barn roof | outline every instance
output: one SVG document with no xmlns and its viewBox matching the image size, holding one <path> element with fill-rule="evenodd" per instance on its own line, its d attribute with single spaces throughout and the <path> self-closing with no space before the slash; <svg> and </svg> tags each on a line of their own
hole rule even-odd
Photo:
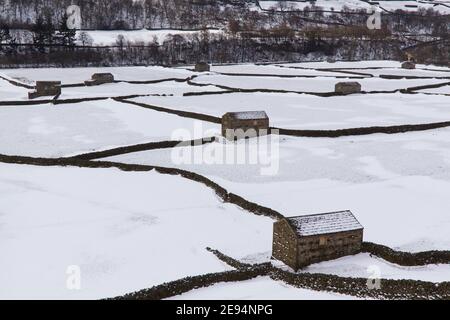
<svg viewBox="0 0 450 320">
<path fill-rule="evenodd" d="M 244 111 L 242 112 L 231 112 L 226 114 L 226 116 L 228 116 L 232 118 L 242 120 L 261 119 L 267 119 L 268 117 L 265 111 Z"/>
<path fill-rule="evenodd" d="M 335 233 L 363 229 L 362 225 L 359 222 L 354 216 L 351 211 L 348 210 L 342 211 L 327 213 L 310 215 L 286 218 L 294 228 L 299 236 L 310 236 L 324 234 Z"/>
</svg>

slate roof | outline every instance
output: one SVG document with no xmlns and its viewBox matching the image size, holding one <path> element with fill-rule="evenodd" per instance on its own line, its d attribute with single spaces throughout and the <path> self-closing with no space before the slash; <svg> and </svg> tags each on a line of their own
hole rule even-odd
<svg viewBox="0 0 450 320">
<path fill-rule="evenodd" d="M 350 211 L 346 210 L 347 211 L 342 211 L 327 213 L 294 217 L 286 218 L 294 228 L 299 236 L 309 236 L 342 232 L 358 230 L 363 229 L 363 227 Z"/>
<path fill-rule="evenodd" d="M 226 114 L 226 116 L 230 116 L 232 118 L 242 120 L 261 119 L 268 119 L 268 117 L 265 111 L 245 111 L 243 112 L 231 112 Z"/>
</svg>

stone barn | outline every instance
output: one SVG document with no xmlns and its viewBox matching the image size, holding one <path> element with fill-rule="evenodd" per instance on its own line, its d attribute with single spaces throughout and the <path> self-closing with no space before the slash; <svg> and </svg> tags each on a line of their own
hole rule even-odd
<svg viewBox="0 0 450 320">
<path fill-rule="evenodd" d="M 85 85 L 89 86 L 93 86 L 98 85 L 109 83 L 113 83 L 115 79 L 114 80 L 114 75 L 110 73 L 96 73 L 92 75 L 91 80 L 89 80 L 85 81 Z"/>
<path fill-rule="evenodd" d="M 357 82 L 340 82 L 335 84 L 335 91 L 336 93 L 347 94 L 357 93 L 361 92 L 361 84 Z"/>
<path fill-rule="evenodd" d="M 209 72 L 210 70 L 210 65 L 208 63 L 204 62 L 198 62 L 195 66 L 194 71 L 197 72 Z"/>
<path fill-rule="evenodd" d="M 226 113 L 222 118 L 222 135 L 229 140 L 235 140 L 254 137 L 268 134 L 269 124 L 269 119 L 265 111 L 247 111 L 245 112 L 234 112 Z"/>
<path fill-rule="evenodd" d="M 273 250 L 272 257 L 283 262 L 295 270 L 317 262 L 335 259 L 343 256 L 356 254 L 360 252 L 363 238 L 363 227 L 354 216 L 351 211 L 343 211 L 328 213 L 294 217 L 286 218 L 274 223 L 273 236 Z"/>
<path fill-rule="evenodd" d="M 406 61 L 402 63 L 401 66 L 402 69 L 415 69 L 415 63 L 412 61 Z"/>
<path fill-rule="evenodd" d="M 47 96 L 56 96 L 61 94 L 61 81 L 36 81 L 35 91 L 27 93 L 30 100 L 38 97 Z"/>
</svg>

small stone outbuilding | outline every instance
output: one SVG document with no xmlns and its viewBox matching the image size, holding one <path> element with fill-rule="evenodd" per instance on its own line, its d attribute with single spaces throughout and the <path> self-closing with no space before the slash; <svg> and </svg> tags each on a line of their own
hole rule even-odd
<svg viewBox="0 0 450 320">
<path fill-rule="evenodd" d="M 61 81 L 36 81 L 35 90 L 36 91 L 30 92 L 28 94 L 29 99 L 33 99 L 38 97 L 47 96 L 56 96 L 61 94 Z"/>
<path fill-rule="evenodd" d="M 98 85 L 109 83 L 114 83 L 115 79 L 114 80 L 114 75 L 110 73 L 96 73 L 92 75 L 91 80 L 89 80 L 85 81 L 85 85 L 89 86 L 93 86 Z"/>
<path fill-rule="evenodd" d="M 272 257 L 283 262 L 295 270 L 317 262 L 335 259 L 343 256 L 356 254 L 360 252 L 363 238 L 363 227 L 354 216 L 350 210 L 343 211 L 311 215 L 286 218 L 274 223 L 273 236 L 273 248 Z"/>
<path fill-rule="evenodd" d="M 247 111 L 245 112 L 234 112 L 226 113 L 222 118 L 222 135 L 229 140 L 235 140 L 254 137 L 268 134 L 269 128 L 269 119 L 265 111 Z"/>
<path fill-rule="evenodd" d="M 415 69 L 415 63 L 411 61 L 405 61 L 401 64 L 401 68 L 404 69 Z"/>
<path fill-rule="evenodd" d="M 361 92 L 361 84 L 357 82 L 340 82 L 335 84 L 335 91 L 336 93 L 347 94 L 357 93 Z"/>
<path fill-rule="evenodd" d="M 209 72 L 210 70 L 210 65 L 208 63 L 204 62 L 198 62 L 195 66 L 194 71 L 197 72 Z"/>
</svg>

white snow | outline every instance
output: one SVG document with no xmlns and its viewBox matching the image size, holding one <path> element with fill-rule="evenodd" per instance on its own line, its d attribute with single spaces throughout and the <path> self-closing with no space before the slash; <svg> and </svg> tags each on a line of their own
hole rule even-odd
<svg viewBox="0 0 450 320">
<path fill-rule="evenodd" d="M 272 220 L 250 214 L 232 205 L 222 203 L 210 189 L 200 184 L 176 176 L 164 175 L 153 172 L 123 172 L 113 169 L 49 168 L 0 164 L 0 250 L 2 257 L 0 268 L 0 299 L 97 299 L 119 295 L 189 276 L 232 269 L 204 249 L 208 246 L 219 249 L 237 258 L 253 253 L 270 250 L 271 244 Z M 81 272 L 81 290 L 70 290 L 66 285 L 72 275 L 66 273 L 72 265 L 79 267 Z"/>
<path fill-rule="evenodd" d="M 450 187 L 450 129 L 441 129 L 420 132 L 390 135 L 377 134 L 359 137 L 333 138 L 306 138 L 282 137 L 278 145 L 275 140 L 271 145 L 263 137 L 259 139 L 259 152 L 266 150 L 266 158 L 260 158 L 255 164 L 247 161 L 242 164 L 235 162 L 228 163 L 224 159 L 231 150 L 218 143 L 191 148 L 178 149 L 174 152 L 167 150 L 157 150 L 113 157 L 111 160 L 129 163 L 140 163 L 178 167 L 205 175 L 234 193 L 238 194 L 249 200 L 274 209 L 287 217 L 350 209 L 365 229 L 364 236 L 365 240 L 387 245 L 405 251 L 446 250 L 450 247 L 450 220 L 448 216 L 450 205 L 447 191 Z M 274 175 L 261 175 L 262 169 L 274 169 Z M 256 150 L 257 139 L 251 139 L 248 143 Z M 208 157 L 213 154 L 220 155 L 211 161 Z M 203 157 L 204 162 L 195 162 Z M 183 162 L 178 160 L 183 154 Z"/>
<path fill-rule="evenodd" d="M 306 78 L 286 78 L 247 76 L 206 75 L 205 75 L 201 75 L 194 79 L 193 82 L 203 84 L 211 84 L 225 86 L 234 88 L 251 89 L 260 89 L 281 90 L 303 92 L 335 92 L 335 84 L 344 81 L 355 81 L 360 83 L 363 91 L 391 91 L 424 85 L 437 84 L 448 82 L 450 80 L 442 79 L 382 79 L 378 78 L 348 79 L 326 77 Z M 348 77 L 353 76 L 349 74 L 340 76 Z"/>
<path fill-rule="evenodd" d="M 300 76 L 343 76 L 343 74 L 338 72 L 303 69 L 286 68 L 275 65 L 262 65 L 248 64 L 214 65 L 214 63 L 211 67 L 211 72 L 223 73 L 242 74 L 269 75 Z"/>
<path fill-rule="evenodd" d="M 364 229 L 361 225 L 349 210 L 345 211 L 333 212 L 329 213 L 317 214 L 294 217 L 290 217 L 289 220 L 295 227 L 299 236 L 308 236 L 341 232 Z"/>
<path fill-rule="evenodd" d="M 300 68 L 321 68 L 330 69 L 328 68 L 337 69 L 342 69 L 365 68 L 397 68 L 401 66 L 401 63 L 397 61 L 385 60 L 372 60 L 370 61 L 344 61 L 328 62 L 324 61 L 310 62 L 288 63 L 280 64 L 279 65 L 287 67 Z"/>
<path fill-rule="evenodd" d="M 187 92 L 212 91 L 223 91 L 215 86 L 207 86 L 199 87 L 190 85 L 185 82 L 166 81 L 168 82 L 164 82 L 153 84 L 141 84 L 119 83 L 115 83 L 103 84 L 98 86 L 78 87 L 63 88 L 62 93 L 59 98 L 60 99 L 82 98 L 101 97 L 112 97 L 134 95 L 175 95 L 180 96 Z"/>
<path fill-rule="evenodd" d="M 450 95 L 450 85 L 445 85 L 447 86 L 443 86 L 438 88 L 425 89 L 417 91 L 419 92 L 426 93 L 439 94 Z"/>
<path fill-rule="evenodd" d="M 401 10 L 409 12 L 414 12 L 421 8 L 426 9 L 432 9 L 442 14 L 450 14 L 450 8 L 446 6 L 440 5 L 435 5 L 428 3 L 416 1 L 395 1 L 390 0 L 386 1 L 379 1 L 379 7 L 383 9 L 388 11 L 393 12 L 397 10 Z"/>
<path fill-rule="evenodd" d="M 272 126 L 293 129 L 337 129 L 354 127 L 381 126 L 435 122 L 450 120 L 450 108 L 448 108 L 448 97 L 442 96 L 397 94 L 356 94 L 347 96 L 319 97 L 311 95 L 290 93 L 286 94 L 274 93 L 233 93 L 213 96 L 166 97 L 141 97 L 130 100 L 167 107 L 173 109 L 197 112 L 220 117 L 227 112 L 247 111 L 251 105 L 260 110 L 264 110 L 269 117 Z"/>
<path fill-rule="evenodd" d="M 97 73 L 111 73 L 115 76 L 115 80 L 134 81 L 148 81 L 175 78 L 184 79 L 196 74 L 184 69 L 171 68 L 167 68 L 156 66 L 150 66 L 148 67 L 100 67 L 78 68 L 42 68 L 4 69 L 0 70 L 0 75 L 4 75 L 10 78 L 19 80 L 25 83 L 32 84 L 36 81 L 60 81 L 64 84 L 82 83 L 87 80 L 91 79 L 92 74 Z"/>
<path fill-rule="evenodd" d="M 242 120 L 255 119 L 265 119 L 267 118 L 267 114 L 263 111 L 245 111 L 241 112 L 233 113 L 231 114 L 238 119 Z"/>
<path fill-rule="evenodd" d="M 315 0 L 314 3 L 315 7 L 319 7 L 325 10 L 331 10 L 338 11 L 343 10 L 344 6 L 352 9 L 367 9 L 371 8 L 371 5 L 363 1 L 355 0 Z M 279 3 L 283 2 L 288 9 L 299 10 L 304 10 L 307 6 L 312 10 L 311 2 L 307 1 L 266 1 L 264 0 L 259 2 L 262 8 L 267 10 L 273 8 L 279 11 Z"/>
<path fill-rule="evenodd" d="M 0 299 L 94 299 L 115 296 L 189 276 L 232 269 L 204 249 L 211 246 L 241 261 L 252 263 L 265 262 L 270 260 L 273 220 L 254 215 L 233 205 L 225 204 L 206 186 L 177 176 L 162 175 L 155 172 L 123 172 L 116 169 L 89 169 L 0 164 Z M 450 128 L 390 135 L 379 134 L 337 138 L 305 138 L 273 135 L 236 142 L 217 142 L 201 146 L 164 149 L 120 155 L 106 160 L 181 168 L 202 174 L 232 192 L 258 204 L 272 208 L 287 217 L 350 209 L 364 228 L 364 239 L 404 251 L 450 250 L 450 228 Z M 168 81 L 154 84 L 115 83 L 100 86 L 63 88 L 61 98 L 102 97 L 137 94 L 168 95 L 139 97 L 131 100 L 169 108 L 222 117 L 224 113 L 257 110 L 266 111 L 272 126 L 295 129 L 334 129 L 450 121 L 448 87 L 422 90 L 425 94 L 358 94 L 327 98 L 295 93 L 237 93 L 197 96 L 181 96 L 185 92 L 221 90 L 214 86 L 200 87 L 180 82 Z M 220 134 L 220 125 L 178 116 L 107 99 L 73 104 L 20 106 L 0 106 L 0 154 L 47 157 L 59 157 L 141 143 L 171 140 L 188 140 Z M 339 70 L 323 71 L 312 68 L 329 68 L 373 74 L 373 78 L 357 79 L 365 90 L 388 90 L 447 82 L 443 79 L 387 80 L 376 76 L 381 74 L 450 77 L 450 68 L 418 65 L 416 70 L 402 70 L 396 61 L 367 62 L 313 62 L 267 66 L 247 65 L 213 66 L 213 72 L 201 75 L 193 81 L 243 88 L 277 89 L 320 92 L 333 91 L 338 76 L 349 76 Z M 112 72 L 117 80 L 146 81 L 171 78 L 184 79 L 197 74 L 183 68 L 125 67 L 121 68 L 27 69 L 0 70 L 0 75 L 28 84 L 41 80 L 60 80 L 65 84 L 81 83 L 97 72 Z M 175 298 L 194 299 L 348 299 L 352 297 L 295 288 L 265 276 L 249 281 L 219 284 L 187 293 Z M 400 267 L 363 253 L 309 266 L 305 271 L 367 278 L 367 267 L 381 268 L 381 277 L 389 279 L 412 279 L 436 282 L 447 281 L 450 270 L 448 265 L 429 265 L 421 267 Z M 29 90 L 0 79 L 0 101 L 12 100 L 25 101 Z M 81 290 L 67 290 L 69 266 L 81 267 Z M 316 78 L 281 78 L 266 75 L 310 75 Z M 243 146 L 245 159 L 236 159 L 232 153 Z M 224 76 L 216 72 L 240 73 L 242 76 Z"/>
<path fill-rule="evenodd" d="M 143 43 L 141 44 L 148 44 L 153 43 L 155 39 L 157 44 L 161 44 L 171 36 L 178 35 L 185 37 L 190 37 L 196 34 L 200 34 L 201 31 L 189 31 L 165 29 L 159 30 L 150 30 L 142 29 L 140 30 L 104 30 L 106 31 L 98 30 L 94 30 L 84 31 L 93 39 L 93 45 L 105 46 L 112 45 L 116 45 L 116 42 L 119 35 L 124 36 L 126 42 L 130 42 L 133 44 Z M 212 29 L 207 30 L 213 34 L 220 33 L 220 30 Z M 79 37 L 80 31 L 77 32 L 77 37 Z"/>
<path fill-rule="evenodd" d="M 28 96 L 28 89 L 21 87 L 15 86 L 11 84 L 7 81 L 2 79 L 0 79 L 0 101 L 11 100 L 18 100 Z"/>
</svg>

